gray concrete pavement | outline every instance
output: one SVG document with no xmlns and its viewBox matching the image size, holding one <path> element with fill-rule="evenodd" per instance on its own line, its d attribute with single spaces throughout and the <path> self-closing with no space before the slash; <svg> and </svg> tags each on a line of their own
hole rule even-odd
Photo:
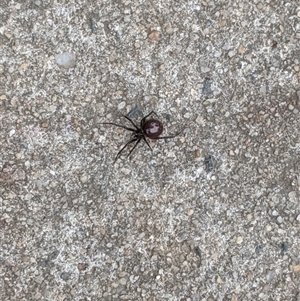
<svg viewBox="0 0 300 301">
<path fill-rule="evenodd" d="M 111 1 L 4 1 L 0 5 L 0 121 L 1 283 L 0 300 L 176 300 L 181 301 L 210 300 L 258 300 L 299 301 L 300 271 L 300 122 L 300 7 L 298 1 Z M 165 136 L 183 130 L 178 137 L 168 140 L 150 141 L 152 152 L 143 141 L 127 159 L 126 151 L 114 165 L 115 155 L 130 138 L 130 133 L 124 129 L 99 123 L 114 122 L 131 126 L 121 115 L 127 114 L 136 122 L 153 109 L 164 126 Z"/>
</svg>

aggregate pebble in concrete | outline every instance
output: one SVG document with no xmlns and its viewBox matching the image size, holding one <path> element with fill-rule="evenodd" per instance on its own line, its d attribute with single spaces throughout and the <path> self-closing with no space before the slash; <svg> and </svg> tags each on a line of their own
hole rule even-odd
<svg viewBox="0 0 300 301">
<path fill-rule="evenodd" d="M 300 9 L 298 1 L 110 1 L 4 1 L 0 8 L 0 146 L 1 268 L 2 285 L 0 295 L 1 300 L 215 300 L 298 300 L 300 283 L 299 195 L 300 191 L 300 127 L 299 123 L 300 83 Z M 131 125 L 121 116 L 126 114 L 137 122 L 152 109 L 164 125 L 166 135 L 182 130 L 181 135 L 172 140 L 150 141 L 153 152 L 142 142 L 127 160 L 126 153 L 113 165 L 114 157 L 131 135 L 124 129 L 100 124 L 106 121 Z M 58 66 L 57 57 L 62 54 L 73 54 L 65 69 Z M 207 169 L 209 155 L 213 160 L 213 165 Z"/>
<path fill-rule="evenodd" d="M 76 62 L 76 56 L 74 54 L 70 53 L 60 53 L 55 56 L 56 63 L 60 66 L 64 68 L 71 68 L 75 66 Z"/>
</svg>

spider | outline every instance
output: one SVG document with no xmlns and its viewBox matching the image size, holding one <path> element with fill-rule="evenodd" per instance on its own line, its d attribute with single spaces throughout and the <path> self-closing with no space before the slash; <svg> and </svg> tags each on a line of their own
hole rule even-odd
<svg viewBox="0 0 300 301">
<path fill-rule="evenodd" d="M 142 118 L 139 126 L 134 123 L 130 118 L 125 115 L 121 116 L 125 118 L 132 124 L 134 128 L 132 128 L 114 123 L 110 122 L 105 122 L 101 124 L 113 125 L 119 127 L 120 127 L 132 132 L 132 136 L 130 140 L 123 146 L 116 156 L 114 164 L 120 156 L 124 149 L 132 143 L 136 142 L 134 146 L 131 149 L 127 156 L 127 158 L 131 154 L 142 139 L 143 139 L 151 150 L 152 149 L 148 142 L 146 138 L 155 140 L 162 139 L 168 139 L 173 138 L 180 134 L 180 132 L 169 136 L 159 137 L 163 131 L 163 124 L 159 120 L 152 118 L 146 119 L 153 114 L 157 116 L 157 114 L 152 110 L 150 113 Z"/>
</svg>

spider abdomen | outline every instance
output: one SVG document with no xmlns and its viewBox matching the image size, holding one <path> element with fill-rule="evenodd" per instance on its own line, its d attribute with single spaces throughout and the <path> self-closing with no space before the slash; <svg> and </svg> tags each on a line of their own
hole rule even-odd
<svg viewBox="0 0 300 301">
<path fill-rule="evenodd" d="M 161 122 L 157 120 L 153 119 L 151 119 L 147 121 L 142 125 L 142 128 L 144 135 L 151 139 L 156 138 L 163 132 L 163 126 Z"/>
</svg>

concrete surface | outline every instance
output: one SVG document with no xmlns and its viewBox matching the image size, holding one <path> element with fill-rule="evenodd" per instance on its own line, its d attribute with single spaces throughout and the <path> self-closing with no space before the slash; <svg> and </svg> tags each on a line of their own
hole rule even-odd
<svg viewBox="0 0 300 301">
<path fill-rule="evenodd" d="M 290 301 L 299 300 L 300 274 L 300 124 L 300 7 L 298 1 L 158 1 L 135 0 L 119 1 L 54 0 L 18 1 L 1 0 L 0 9 L 0 136 L 1 266 L 0 300 L 190 300 L 263 300 Z M 121 115 L 127 114 L 137 122 L 153 109 L 164 124 L 166 135 L 182 130 L 181 136 L 165 141 L 151 141 L 152 151 L 142 142 L 128 159 L 125 154 L 113 165 L 116 154 L 130 137 L 130 133 L 120 128 L 99 124 L 106 121 L 129 125 Z"/>
</svg>

